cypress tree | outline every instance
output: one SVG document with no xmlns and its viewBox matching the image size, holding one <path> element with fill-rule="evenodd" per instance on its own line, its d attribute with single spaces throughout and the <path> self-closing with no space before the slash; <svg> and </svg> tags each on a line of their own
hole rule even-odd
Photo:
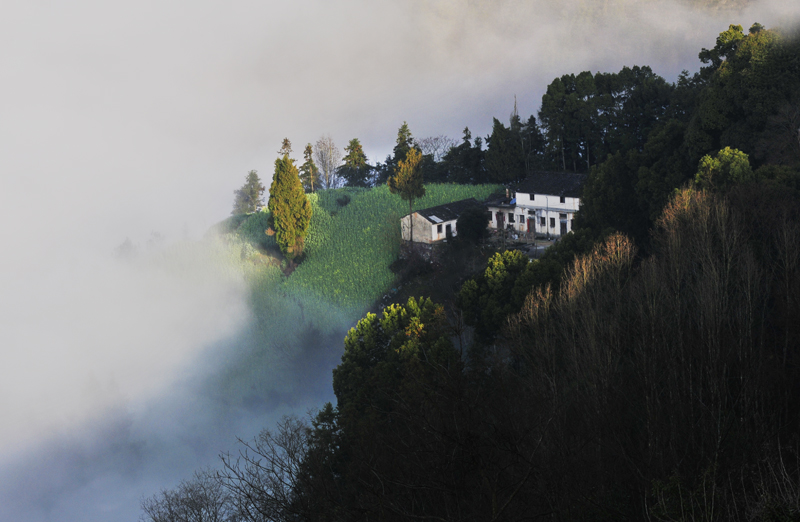
<svg viewBox="0 0 800 522">
<path fill-rule="evenodd" d="M 307 199 L 301 183 L 298 172 L 293 160 L 285 155 L 275 161 L 275 171 L 270 189 L 270 196 L 268 204 L 270 230 L 274 232 L 277 243 L 282 253 L 290 260 L 302 254 L 303 243 L 309 227 L 313 209 Z"/>
</svg>

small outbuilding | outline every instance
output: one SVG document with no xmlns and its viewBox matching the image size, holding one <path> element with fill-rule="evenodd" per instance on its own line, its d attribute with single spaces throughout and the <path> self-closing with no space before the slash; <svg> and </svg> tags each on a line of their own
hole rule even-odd
<svg viewBox="0 0 800 522">
<path fill-rule="evenodd" d="M 481 208 L 482 204 L 473 198 L 463 200 L 457 201 L 416 211 L 412 214 L 404 216 L 401 221 L 402 238 L 406 241 L 411 241 L 411 224 L 413 220 L 413 241 L 429 244 L 444 240 L 448 237 L 457 237 L 456 221 L 463 211 L 471 207 Z"/>
</svg>

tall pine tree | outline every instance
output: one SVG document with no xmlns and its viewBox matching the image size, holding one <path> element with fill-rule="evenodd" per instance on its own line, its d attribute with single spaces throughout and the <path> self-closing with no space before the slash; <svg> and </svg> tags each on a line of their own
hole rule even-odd
<svg viewBox="0 0 800 522">
<path fill-rule="evenodd" d="M 262 204 L 262 196 L 265 190 L 255 170 L 251 170 L 248 174 L 246 182 L 240 189 L 234 191 L 235 197 L 232 214 L 243 214 L 253 212 Z"/>
<path fill-rule="evenodd" d="M 365 187 L 369 185 L 369 176 L 371 168 L 367 162 L 367 158 L 358 139 L 354 137 L 344 149 L 346 153 L 343 159 L 344 163 L 339 169 L 339 176 L 344 179 L 348 186 Z"/>
<path fill-rule="evenodd" d="M 397 170 L 401 161 L 404 161 L 410 150 L 415 149 L 419 150 L 416 146 L 415 142 L 408 125 L 405 121 L 398 130 L 396 144 L 393 150 L 393 155 L 387 157 L 384 167 L 379 173 L 378 183 L 383 183 L 388 181 L 388 177 L 393 176 Z"/>
<path fill-rule="evenodd" d="M 320 183 L 319 170 L 313 159 L 313 150 L 310 143 L 306 145 L 304 152 L 304 158 L 305 162 L 300 166 L 300 179 L 306 192 L 313 192 L 320 187 Z"/>
<path fill-rule="evenodd" d="M 304 239 L 308 231 L 312 214 L 312 208 L 307 199 L 301 183 L 298 172 L 293 160 L 286 155 L 275 161 L 275 171 L 270 189 L 270 196 L 268 204 L 270 229 L 274 232 L 277 244 L 286 258 L 291 260 L 298 256 L 302 253 Z"/>
</svg>

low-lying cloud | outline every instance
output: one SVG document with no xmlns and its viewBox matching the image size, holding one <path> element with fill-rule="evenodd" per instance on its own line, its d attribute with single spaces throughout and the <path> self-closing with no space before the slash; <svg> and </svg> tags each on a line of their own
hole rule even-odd
<svg viewBox="0 0 800 522">
<path fill-rule="evenodd" d="M 0 273 L 0 284 L 5 290 L 0 312 L 4 326 L 0 332 L 0 414 L 4 420 L 0 427 L 0 449 L 26 450 L 48 436 L 91 419 L 111 408 L 132 400 L 140 401 L 155 398 L 182 372 L 186 372 L 209 345 L 235 333 L 247 321 L 246 292 L 243 281 L 218 270 L 200 256 L 194 256 L 186 272 L 177 274 L 155 265 L 114 259 L 109 251 L 107 258 L 44 251 L 32 244 L 28 254 L 38 254 L 23 265 Z"/>
</svg>

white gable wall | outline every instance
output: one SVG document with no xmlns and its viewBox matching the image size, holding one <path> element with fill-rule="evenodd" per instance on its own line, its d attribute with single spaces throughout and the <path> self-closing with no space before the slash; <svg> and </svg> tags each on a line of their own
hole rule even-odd
<svg viewBox="0 0 800 522">
<path fill-rule="evenodd" d="M 574 216 L 580 205 L 580 198 L 564 197 L 563 203 L 560 196 L 537 194 L 518 192 L 516 196 L 516 206 L 511 208 L 489 207 L 491 214 L 490 228 L 498 228 L 497 213 L 503 213 L 503 226 L 511 224 L 514 230 L 521 232 L 534 231 L 538 234 L 553 237 L 573 231 Z"/>
<path fill-rule="evenodd" d="M 538 208 L 561 209 L 576 212 L 580 204 L 580 198 L 564 197 L 564 203 L 561 202 L 561 197 L 557 196 L 537 194 L 517 193 L 517 205 L 526 208 Z"/>
<path fill-rule="evenodd" d="M 415 212 L 412 216 L 414 225 L 413 232 L 413 236 L 414 242 L 431 243 L 446 239 L 447 225 L 450 225 L 453 237 L 457 236 L 456 225 L 456 220 L 444 221 L 440 223 L 432 223 L 426 218 Z M 404 240 L 409 241 L 411 234 L 411 219 L 408 214 L 401 219 L 401 233 Z M 441 232 L 438 231 L 441 225 Z"/>
</svg>

